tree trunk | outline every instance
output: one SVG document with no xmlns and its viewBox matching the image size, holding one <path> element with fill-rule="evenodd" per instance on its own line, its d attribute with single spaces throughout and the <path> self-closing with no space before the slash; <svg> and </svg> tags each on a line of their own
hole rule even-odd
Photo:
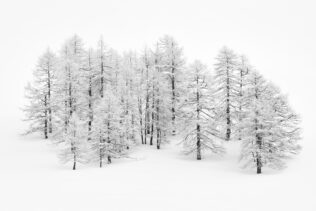
<svg viewBox="0 0 316 211">
<path fill-rule="evenodd" d="M 100 156 L 100 168 L 102 168 L 103 164 L 103 160 L 101 154 Z"/>
<path fill-rule="evenodd" d="M 74 152 L 74 159 L 73 166 L 73 170 L 76 170 L 76 154 Z"/>
<path fill-rule="evenodd" d="M 158 127 L 157 129 L 157 149 L 160 149 L 161 139 L 161 131 Z"/>
<path fill-rule="evenodd" d="M 159 97 L 158 97 L 156 105 L 156 125 L 157 141 L 157 149 L 160 149 L 161 139 L 161 135 L 160 122 L 159 123 L 160 119 L 159 111 L 160 113 L 159 102 Z M 158 92 L 159 94 L 159 91 Z"/>
<path fill-rule="evenodd" d="M 45 113 L 44 128 L 44 134 L 46 140 L 48 137 L 48 117 L 47 102 L 47 98 L 45 94 L 44 100 L 45 110 L 44 114 Z"/>
<path fill-rule="evenodd" d="M 100 95 L 102 99 L 104 95 L 104 67 L 102 59 L 103 60 L 102 56 L 101 55 L 101 75 L 100 84 L 101 82 L 100 86 L 101 84 L 100 91 Z M 102 52 L 101 53 L 102 55 Z"/>
<path fill-rule="evenodd" d="M 50 68 L 48 68 L 47 74 L 48 79 L 47 83 L 48 89 L 47 98 L 48 96 L 48 103 L 47 101 L 48 107 L 48 117 L 49 115 L 48 120 L 48 132 L 51 133 L 52 133 L 52 117 L 51 100 L 51 79 Z"/>
<path fill-rule="evenodd" d="M 146 143 L 146 135 L 150 134 L 150 126 L 149 121 L 150 117 L 149 106 L 149 75 L 148 70 L 149 66 L 147 64 L 146 67 L 146 98 L 145 115 L 145 145 Z"/>
<path fill-rule="evenodd" d="M 259 159 L 257 159 L 257 174 L 261 174 L 261 167 Z"/>
<path fill-rule="evenodd" d="M 89 87 L 88 91 L 89 97 L 89 102 L 88 106 L 89 110 L 89 114 L 88 129 L 88 140 L 92 140 L 91 139 L 90 135 L 91 136 L 92 125 L 93 117 L 92 102 L 92 80 L 90 76 L 89 79 Z"/>
<path fill-rule="evenodd" d="M 196 96 L 197 108 L 196 112 L 197 110 L 197 120 L 199 123 L 200 117 L 200 103 L 199 82 L 199 77 L 197 77 L 197 85 Z M 200 131 L 200 126 L 198 122 L 197 125 L 197 160 L 201 160 L 201 148 Z"/>
<path fill-rule="evenodd" d="M 200 133 L 200 126 L 201 125 L 197 124 L 197 160 L 201 160 L 201 148 Z"/>
<path fill-rule="evenodd" d="M 175 135 L 176 134 L 175 123 L 176 116 L 175 113 L 176 112 L 175 107 L 176 96 L 175 89 L 175 83 L 174 68 L 172 68 L 172 76 L 171 80 L 172 88 L 172 135 Z"/>
<path fill-rule="evenodd" d="M 197 120 L 198 122 L 196 126 L 197 126 L 196 131 L 197 129 L 197 160 L 201 160 L 201 142 L 200 138 L 201 140 L 200 133 L 200 126 L 199 122 L 200 118 L 200 97 L 199 82 L 199 78 L 198 76 L 196 81 L 197 83 L 196 95 L 197 109 L 196 107 L 197 115 Z"/>
<path fill-rule="evenodd" d="M 152 106 L 151 121 L 151 134 L 150 141 L 150 145 L 153 145 L 153 141 L 154 127 L 155 115 L 154 111 L 155 105 L 155 87 L 153 84 L 153 88 L 152 92 L 153 90 L 152 99 Z M 153 82 L 154 84 L 154 81 Z"/>
<path fill-rule="evenodd" d="M 226 141 L 229 141 L 231 136 L 231 124 L 230 107 L 230 86 L 229 71 L 227 67 L 226 75 L 227 73 L 226 78 L 227 76 L 226 81 L 226 92 L 227 90 L 226 97 L 226 116 L 227 124 L 226 137 Z"/>
</svg>

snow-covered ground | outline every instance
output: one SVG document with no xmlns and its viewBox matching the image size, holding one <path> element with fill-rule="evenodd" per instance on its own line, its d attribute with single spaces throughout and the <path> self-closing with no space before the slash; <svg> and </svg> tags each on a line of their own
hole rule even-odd
<svg viewBox="0 0 316 211">
<path fill-rule="evenodd" d="M 125 210 L 160 210 L 244 210 L 268 211 L 275 210 L 316 210 L 315 191 L 315 168 L 309 160 L 309 154 L 312 150 L 305 149 L 300 156 L 290 161 L 288 168 L 282 171 L 263 169 L 263 175 L 256 175 L 254 170 L 243 170 L 238 163 L 239 143 L 227 143 L 227 154 L 222 157 L 208 155 L 201 161 L 195 160 L 194 156 L 186 156 L 181 153 L 181 147 L 176 145 L 179 140 L 173 139 L 159 151 L 150 146 L 140 146 L 131 150 L 130 159 L 117 160 L 101 169 L 97 166 L 87 166 L 79 165 L 77 171 L 71 170 L 71 164 L 67 165 L 61 164 L 56 156 L 55 147 L 48 141 L 39 138 L 35 135 L 31 136 L 20 136 L 18 130 L 7 129 L 0 143 L 0 165 L 1 169 L 0 180 L 0 210 L 29 210 L 33 211 L 54 210 Z M 18 126 L 19 130 L 24 127 L 18 118 L 6 118 L 6 123 Z"/>
</svg>

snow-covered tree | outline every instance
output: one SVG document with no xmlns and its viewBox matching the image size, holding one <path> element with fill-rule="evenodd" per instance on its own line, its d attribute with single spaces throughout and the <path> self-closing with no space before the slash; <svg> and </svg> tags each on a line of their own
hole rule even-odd
<svg viewBox="0 0 316 211">
<path fill-rule="evenodd" d="M 152 114 L 151 141 L 152 144 L 154 133 L 156 133 L 156 145 L 157 149 L 160 149 L 162 143 L 167 141 L 166 138 L 167 134 L 169 134 L 171 125 L 170 122 L 171 111 L 170 110 L 171 99 L 167 97 L 169 92 L 168 85 L 168 81 L 165 76 L 167 74 L 164 71 L 163 54 L 159 47 L 159 42 L 155 49 L 152 53 L 153 60 L 152 81 Z M 155 127 L 155 132 L 153 131 Z"/>
<path fill-rule="evenodd" d="M 262 171 L 262 167 L 265 166 L 278 169 L 285 167 L 285 159 L 298 152 L 300 148 L 297 142 L 300 138 L 299 134 L 300 130 L 298 125 L 299 123 L 299 117 L 290 109 L 286 100 L 274 86 L 269 83 L 258 73 L 254 71 L 251 71 L 246 92 L 246 105 L 245 110 L 246 114 L 240 127 L 243 135 L 241 159 L 245 167 L 255 167 L 259 175 Z"/>
<path fill-rule="evenodd" d="M 62 49 L 60 57 L 57 77 L 56 92 L 57 94 L 55 99 L 58 106 L 58 110 L 57 115 L 59 118 L 59 129 L 58 133 L 60 134 L 62 130 L 66 130 L 70 119 L 73 112 L 77 112 L 78 115 L 81 116 L 83 111 L 84 106 L 81 104 L 84 102 L 82 97 L 83 93 L 87 89 L 84 89 L 83 80 L 84 68 L 84 58 L 86 54 L 84 49 L 82 40 L 76 35 L 66 41 Z M 61 127 L 62 124 L 65 127 Z"/>
<path fill-rule="evenodd" d="M 163 71 L 167 73 L 168 73 L 168 80 L 170 81 L 170 85 L 171 107 L 172 134 L 175 135 L 176 133 L 176 116 L 177 102 L 180 94 L 179 92 L 178 83 L 180 83 L 179 77 L 183 71 L 182 72 L 185 62 L 183 57 L 183 53 L 182 48 L 180 48 L 178 44 L 175 40 L 175 39 L 170 36 L 167 35 L 162 38 L 161 38 L 159 43 L 163 57 L 164 68 Z"/>
<path fill-rule="evenodd" d="M 223 47 L 216 58 L 217 62 L 215 65 L 215 81 L 214 81 L 216 89 L 217 109 L 218 114 L 220 119 L 224 122 L 225 137 L 227 141 L 231 139 L 232 131 L 234 122 L 236 117 L 235 113 L 236 109 L 236 99 L 238 91 L 237 65 L 238 63 L 237 59 L 237 55 L 231 50 L 226 47 Z"/>
<path fill-rule="evenodd" d="M 213 97 L 212 92 L 209 87 L 207 83 L 208 78 L 206 72 L 206 66 L 199 61 L 195 61 L 190 67 L 188 71 L 187 84 L 187 95 L 185 100 L 181 108 L 182 117 L 185 123 L 184 126 L 184 137 L 183 144 L 186 153 L 196 153 L 197 160 L 201 160 L 202 156 L 202 151 L 206 150 L 210 150 L 214 153 L 220 153 L 224 152 L 216 127 L 214 109 L 212 106 Z"/>
<path fill-rule="evenodd" d="M 152 62 L 149 49 L 146 48 L 141 58 L 142 64 L 142 70 L 144 77 L 144 86 L 145 92 L 144 90 L 145 96 L 145 100 L 144 98 L 145 103 L 144 116 L 144 144 L 147 144 L 147 135 L 150 134 L 150 121 L 151 116 L 150 109 L 150 94 L 151 80 L 150 73 L 151 75 L 152 66 Z"/>
<path fill-rule="evenodd" d="M 126 149 L 128 145 L 121 139 L 122 127 L 121 129 L 120 116 L 122 112 L 120 105 L 120 101 L 119 97 L 115 96 L 110 86 L 105 86 L 106 90 L 103 97 L 97 105 L 95 111 L 94 126 L 92 129 L 92 136 L 91 143 L 92 159 L 93 161 L 97 160 L 101 168 L 106 158 L 108 163 L 112 163 L 111 162 L 112 157 L 117 158 L 124 156 Z"/>
<path fill-rule="evenodd" d="M 137 58 L 135 52 L 131 52 L 124 55 L 122 59 L 122 63 L 120 69 L 120 82 L 119 84 L 122 113 L 121 114 L 122 136 L 122 139 L 125 139 L 128 145 L 134 144 L 136 141 L 137 125 L 136 127 L 137 121 L 137 99 L 135 86 L 136 86 L 135 74 L 136 72 Z"/>
<path fill-rule="evenodd" d="M 244 117 L 245 112 L 243 111 L 245 106 L 246 101 L 244 100 L 245 96 L 245 89 L 247 85 L 247 77 L 250 71 L 251 71 L 251 67 L 246 56 L 243 55 L 239 57 L 239 60 L 237 68 L 237 80 L 238 86 L 236 100 L 236 118 L 237 116 L 236 124 L 240 124 L 242 121 Z M 242 139 L 242 135 L 240 130 L 235 131 L 237 132 L 236 136 L 238 137 L 238 141 Z"/>
<path fill-rule="evenodd" d="M 25 106 L 24 110 L 26 114 L 26 120 L 31 122 L 30 127 L 27 133 L 40 132 L 44 135 L 46 140 L 53 131 L 53 113 L 55 109 L 54 104 L 52 100 L 53 96 L 53 89 L 55 85 L 56 80 L 55 76 L 57 65 L 57 56 L 48 49 L 40 58 L 38 62 L 37 66 L 33 73 L 34 77 L 34 81 L 31 85 L 30 82 L 26 88 L 26 97 L 28 98 L 30 105 Z"/>
<path fill-rule="evenodd" d="M 87 145 L 86 141 L 87 137 L 86 126 L 86 122 L 81 119 L 80 118 L 77 114 L 76 112 L 73 112 L 71 116 L 67 125 L 67 130 L 64 131 L 61 138 L 63 139 L 61 142 L 61 151 L 59 155 L 62 162 L 66 163 L 69 162 L 73 162 L 73 170 L 76 170 L 77 163 L 86 163 L 88 158 L 87 157 Z"/>
<path fill-rule="evenodd" d="M 98 78 L 97 76 L 99 94 L 101 98 L 104 96 L 105 86 L 109 83 L 110 83 L 111 78 L 110 77 L 110 73 L 112 69 L 111 57 L 111 53 L 109 49 L 106 46 L 104 42 L 102 36 L 100 40 L 99 40 L 96 52 L 97 57 L 95 63 L 96 61 L 96 69 L 97 69 L 99 73 Z"/>
<path fill-rule="evenodd" d="M 82 103 L 80 103 L 83 118 L 86 119 L 87 123 L 88 137 L 89 141 L 91 139 L 90 134 L 93 126 L 94 110 L 95 105 L 100 96 L 100 92 L 97 88 L 99 84 L 98 77 L 99 77 L 99 73 L 97 67 L 97 60 L 96 55 L 93 49 L 89 49 L 84 56 L 82 64 L 83 64 L 81 70 L 82 73 L 80 77 L 80 84 L 82 84 L 81 89 L 82 87 L 82 93 L 80 97 L 80 101 L 82 101 Z"/>
</svg>

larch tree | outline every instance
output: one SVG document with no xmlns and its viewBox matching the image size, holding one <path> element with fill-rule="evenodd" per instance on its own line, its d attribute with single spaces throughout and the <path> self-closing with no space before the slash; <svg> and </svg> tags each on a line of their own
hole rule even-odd
<svg viewBox="0 0 316 211">
<path fill-rule="evenodd" d="M 144 85 L 145 92 L 144 90 L 145 95 L 144 99 L 145 103 L 145 108 L 143 113 L 144 117 L 144 144 L 147 144 L 147 137 L 150 133 L 151 110 L 150 109 L 150 94 L 151 80 L 152 64 L 152 58 L 149 49 L 145 48 L 144 51 L 143 55 L 141 57 L 142 73 L 143 77 Z"/>
<path fill-rule="evenodd" d="M 259 73 L 252 71 L 248 80 L 249 80 L 246 97 L 247 105 L 245 109 L 246 114 L 240 127 L 244 137 L 242 143 L 241 160 L 244 164 L 244 167 L 255 167 L 257 170 L 257 174 L 261 174 L 263 166 L 279 169 L 285 167 L 285 159 L 298 152 L 300 148 L 298 141 L 300 138 L 299 117 L 290 108 L 285 98 L 272 84 L 267 82 Z"/>
<path fill-rule="evenodd" d="M 84 81 L 83 79 L 84 69 L 84 58 L 86 54 L 83 45 L 82 40 L 76 35 L 66 41 L 61 51 L 61 52 L 57 77 L 58 79 L 57 87 L 56 88 L 58 93 L 55 99 L 59 107 L 58 111 L 59 123 L 64 127 L 59 127 L 59 134 L 66 131 L 70 119 L 72 115 L 72 113 L 76 111 L 79 116 L 81 116 L 83 111 L 84 106 L 82 105 L 84 101 L 82 97 L 84 92 L 87 92 L 83 85 Z"/>
<path fill-rule="evenodd" d="M 183 53 L 182 48 L 180 48 L 178 44 L 175 40 L 175 39 L 167 35 L 162 38 L 161 38 L 159 43 L 161 50 L 163 54 L 164 69 L 163 71 L 168 73 L 168 80 L 170 81 L 170 85 L 171 107 L 171 115 L 172 127 L 171 132 L 172 130 L 172 135 L 176 135 L 176 116 L 177 102 L 180 94 L 177 86 L 180 81 L 179 80 L 179 75 L 181 75 L 185 62 L 183 57 Z"/>
<path fill-rule="evenodd" d="M 238 62 L 237 59 L 237 55 L 231 50 L 225 47 L 220 50 L 220 52 L 216 58 L 215 71 L 215 81 L 214 81 L 216 89 L 217 108 L 217 112 L 221 120 L 225 123 L 224 130 L 225 138 L 227 141 L 231 139 L 233 126 L 234 122 L 236 119 L 236 100 L 239 88 L 238 87 L 237 66 Z"/>
<path fill-rule="evenodd" d="M 216 128 L 214 108 L 213 108 L 211 103 L 213 99 L 212 92 L 209 87 L 207 82 L 208 78 L 206 72 L 206 66 L 200 62 L 196 60 L 190 67 L 188 71 L 187 84 L 187 95 L 185 100 L 181 107 L 182 118 L 185 122 L 184 127 L 184 138 L 182 142 L 185 149 L 185 153 L 189 154 L 192 153 L 196 153 L 197 160 L 202 160 L 202 151 L 206 150 L 210 150 L 214 153 L 220 153 L 224 152 L 218 132 Z"/>
<path fill-rule="evenodd" d="M 145 112 L 146 93 L 145 84 L 145 70 L 142 65 L 142 60 L 139 58 L 137 58 L 135 66 L 135 85 L 134 90 L 135 88 L 135 94 L 137 98 L 138 120 L 139 123 L 137 124 L 138 126 L 139 136 L 141 140 L 141 144 L 145 144 L 145 139 L 146 133 L 145 135 L 146 130 L 145 125 L 145 120 L 144 116 Z"/>
<path fill-rule="evenodd" d="M 236 110 L 236 124 L 240 124 L 242 121 L 244 117 L 244 109 L 246 101 L 245 100 L 245 91 L 247 84 L 247 77 L 250 71 L 251 71 L 251 67 L 246 56 L 242 55 L 243 56 L 240 56 L 238 60 L 237 71 L 237 80 L 238 86 L 236 100 L 237 105 Z M 240 130 L 237 130 L 236 133 L 238 140 L 242 140 L 242 135 Z"/>
<path fill-rule="evenodd" d="M 26 88 L 26 96 L 31 104 L 25 106 L 24 110 L 26 114 L 26 120 L 31 122 L 30 127 L 27 133 L 38 132 L 42 133 L 46 140 L 53 131 L 53 113 L 55 110 L 55 106 L 53 100 L 54 89 L 56 78 L 57 58 L 55 54 L 48 49 L 40 58 L 36 67 L 33 73 L 34 77 L 34 81 L 31 85 L 30 82 Z"/>
<path fill-rule="evenodd" d="M 170 107 L 171 99 L 167 97 L 169 92 L 168 85 L 168 80 L 166 80 L 166 74 L 169 74 L 164 71 L 163 54 L 159 46 L 159 43 L 157 43 L 156 48 L 152 52 L 153 61 L 152 78 L 152 111 L 151 143 L 153 140 L 154 132 L 156 135 L 156 145 L 157 149 L 161 149 L 161 144 L 167 141 L 166 137 L 170 130 L 170 120 L 171 112 Z M 155 128 L 155 133 L 154 131 Z"/>
<path fill-rule="evenodd" d="M 81 119 L 80 118 L 75 111 L 74 111 L 69 119 L 69 121 L 67 127 L 67 131 L 65 131 L 62 135 L 63 142 L 62 142 L 60 147 L 61 149 L 59 156 L 62 162 L 66 163 L 71 161 L 73 164 L 72 170 L 76 170 L 77 166 L 77 163 L 86 163 L 88 158 L 87 155 L 87 144 L 86 140 L 87 136 L 86 127 L 86 122 Z"/>
<path fill-rule="evenodd" d="M 111 57 L 111 51 L 108 49 L 107 48 L 104 42 L 102 36 L 100 40 L 99 40 L 96 52 L 96 69 L 98 70 L 99 74 L 97 78 L 98 82 L 99 85 L 97 86 L 99 91 L 99 94 L 101 98 L 104 96 L 105 87 L 111 80 L 110 74 L 113 67 L 112 68 Z"/>
<path fill-rule="evenodd" d="M 81 80 L 80 80 L 82 85 L 83 91 L 81 98 L 82 98 L 82 113 L 86 120 L 87 120 L 88 130 L 88 138 L 90 141 L 91 137 L 91 134 L 94 115 L 94 110 L 95 104 L 99 97 L 99 94 L 97 89 L 98 85 L 98 80 L 97 80 L 99 75 L 97 69 L 97 60 L 96 55 L 93 49 L 89 49 L 86 53 L 83 59 L 82 73 Z"/>
<path fill-rule="evenodd" d="M 94 126 L 92 130 L 91 150 L 92 154 L 92 161 L 98 161 L 100 168 L 104 165 L 105 159 L 109 163 L 111 163 L 113 157 L 116 158 L 123 156 L 127 145 L 120 141 L 121 125 L 119 121 L 121 113 L 120 104 L 120 100 L 113 92 L 113 91 L 109 85 L 103 87 L 106 88 L 103 98 L 100 98 L 100 100 L 96 107 L 95 111 Z"/>
<path fill-rule="evenodd" d="M 136 140 L 137 126 L 136 127 L 137 121 L 137 97 L 135 91 L 136 81 L 134 77 L 136 72 L 135 67 L 136 69 L 137 59 L 135 52 L 130 52 L 123 55 L 122 62 L 120 72 L 120 81 L 119 86 L 121 99 L 122 115 L 121 113 L 122 123 L 122 138 L 126 140 L 127 144 L 130 145 L 135 144 Z"/>
</svg>

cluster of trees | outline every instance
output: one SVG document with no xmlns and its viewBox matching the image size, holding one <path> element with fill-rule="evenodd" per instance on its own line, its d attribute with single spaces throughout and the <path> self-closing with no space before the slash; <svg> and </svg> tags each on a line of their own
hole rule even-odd
<svg viewBox="0 0 316 211">
<path fill-rule="evenodd" d="M 231 50 L 225 47 L 221 49 L 216 59 L 215 72 L 213 76 L 207 67 L 199 61 L 187 66 L 183 57 L 183 50 L 171 36 L 164 36 L 151 49 L 147 48 L 140 53 L 130 52 L 121 55 L 105 45 L 101 38 L 96 49 L 85 49 L 82 39 L 75 35 L 66 41 L 57 55 L 48 49 L 40 58 L 34 72 L 34 81 L 26 87 L 29 104 L 24 108 L 27 118 L 31 123 L 27 133 L 41 132 L 46 139 L 50 138 L 60 145 L 61 151 L 60 156 L 64 162 L 72 161 L 74 170 L 77 163 L 98 162 L 101 168 L 105 162 L 110 163 L 112 159 L 126 156 L 129 149 L 137 143 L 153 145 L 159 150 L 162 143 L 167 142 L 169 136 L 179 134 L 183 136 L 183 146 L 186 153 L 195 153 L 198 160 L 202 159 L 202 154 L 206 149 L 216 153 L 224 153 L 223 141 L 238 140 L 242 142 L 241 160 L 245 166 L 253 166 L 257 168 L 257 173 L 261 173 L 261 167 L 266 166 L 277 168 L 284 167 L 284 159 L 301 149 L 297 143 L 300 137 L 299 118 L 290 108 L 286 98 L 279 89 L 265 79 L 249 65 L 246 57 L 237 55 Z"/>
</svg>

